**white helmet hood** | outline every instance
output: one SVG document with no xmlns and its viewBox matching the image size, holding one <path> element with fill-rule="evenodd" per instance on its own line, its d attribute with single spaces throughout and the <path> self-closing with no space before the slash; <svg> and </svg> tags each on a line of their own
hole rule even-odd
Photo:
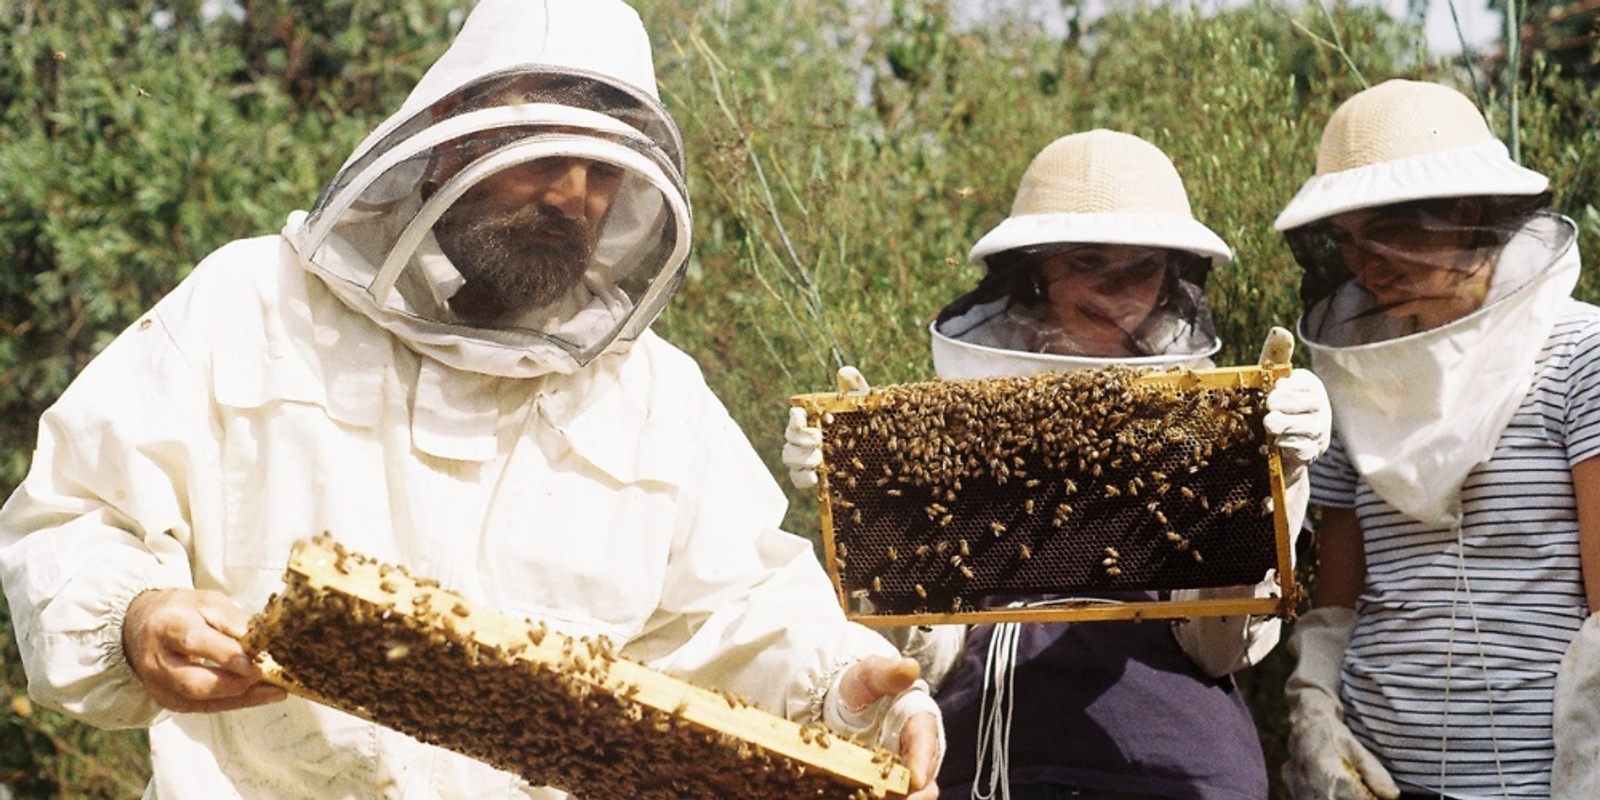
<svg viewBox="0 0 1600 800">
<path fill-rule="evenodd" d="M 520 378 L 575 371 L 605 353 L 625 348 L 647 328 L 680 282 L 691 239 L 691 212 L 685 188 L 681 135 L 659 101 L 648 39 L 636 12 L 615 0 L 480 0 L 447 52 L 430 68 L 398 112 L 377 128 L 352 155 L 309 214 L 296 211 L 283 231 L 307 267 L 344 301 L 419 352 L 458 370 Z M 490 179 L 513 177 L 520 188 L 558 182 L 566 169 L 576 162 L 592 187 L 605 181 L 607 199 L 594 214 L 556 212 L 531 191 L 513 201 L 529 213 L 496 229 L 507 238 L 493 247 L 464 246 L 446 233 L 452 207 Z M 516 281 L 544 286 L 519 294 L 483 274 L 497 270 Z M 466 312 L 463 297 L 490 298 L 489 311 Z M 477 265 L 479 251 L 496 252 L 495 268 Z"/>
</svg>

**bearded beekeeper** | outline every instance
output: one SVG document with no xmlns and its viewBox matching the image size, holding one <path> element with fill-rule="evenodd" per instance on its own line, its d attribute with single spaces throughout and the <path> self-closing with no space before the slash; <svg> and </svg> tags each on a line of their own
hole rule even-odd
<svg viewBox="0 0 1600 800">
<path fill-rule="evenodd" d="M 1551 196 L 1546 178 L 1513 162 L 1470 99 L 1445 85 L 1393 80 L 1363 91 L 1343 103 L 1326 123 L 1314 175 L 1276 219 L 1304 270 L 1301 334 L 1333 400 L 1335 444 L 1312 468 L 1313 502 L 1321 507 L 1316 608 L 1297 621 L 1290 645 L 1300 658 L 1285 690 L 1291 705 L 1291 759 L 1284 772 L 1296 798 L 1429 797 L 1600 798 L 1600 624 L 1588 615 L 1600 600 L 1600 458 L 1600 309 L 1569 298 L 1580 271 L 1574 223 L 1545 209 Z"/>
<path fill-rule="evenodd" d="M 1232 673 L 1260 661 L 1279 641 L 1279 619 L 1238 616 L 1191 620 L 1171 626 L 1147 622 L 1013 623 L 897 629 L 892 636 L 936 684 L 951 748 L 938 780 L 948 798 L 1254 798 L 1268 795 L 1268 776 L 1257 730 Z M 1107 367 L 1210 367 L 1220 344 L 1203 291 L 1208 274 L 1232 260 L 1231 248 L 1194 216 L 1178 169 L 1158 147 L 1129 133 L 1095 130 L 1061 137 L 1036 154 L 1022 176 L 1010 214 L 975 244 L 969 257 L 986 268 L 981 283 L 943 309 L 929 329 L 934 367 L 940 378 L 990 378 Z M 1285 458 L 1289 526 L 1298 535 L 1309 495 L 1305 466 L 1326 448 L 1331 423 L 1327 397 L 1314 373 L 1295 369 L 1268 393 L 1265 423 Z M 790 417 L 784 457 L 795 483 L 812 485 L 820 459 L 820 430 L 807 426 L 803 413 Z M 1253 586 L 1183 591 L 1176 599 L 1266 596 L 1279 591 L 1275 573 Z M 1287 363 L 1294 339 L 1282 328 L 1269 338 L 1269 361 Z M 1156 592 L 1117 592 L 1103 599 L 1138 602 L 1159 599 Z M 847 388 L 864 389 L 859 371 L 846 367 L 839 377 Z M 1030 597 L 1027 604 L 1047 604 L 1050 598 Z"/>
<path fill-rule="evenodd" d="M 933 797 L 939 732 L 937 711 L 910 666 L 881 637 L 844 619 L 808 542 L 780 531 L 784 497 L 690 359 L 647 330 L 682 278 L 691 230 L 680 133 L 659 100 L 647 36 L 635 12 L 604 0 L 483 0 L 401 108 L 360 146 L 308 213 L 294 212 L 281 233 L 222 247 L 96 358 L 43 418 L 32 472 L 0 512 L 0 571 L 34 699 L 99 727 L 149 727 L 155 797 L 561 797 L 560 793 L 265 686 L 236 639 L 277 587 L 293 541 L 328 530 L 348 547 L 434 578 L 472 600 L 577 635 L 607 635 L 628 655 L 698 684 L 730 691 L 794 721 L 822 720 L 902 753 L 913 771 L 913 798 Z"/>
</svg>

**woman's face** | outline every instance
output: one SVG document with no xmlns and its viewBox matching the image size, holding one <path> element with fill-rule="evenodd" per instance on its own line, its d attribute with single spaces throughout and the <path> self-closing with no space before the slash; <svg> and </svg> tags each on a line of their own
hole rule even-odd
<svg viewBox="0 0 1600 800">
<path fill-rule="evenodd" d="M 1429 329 L 1456 320 L 1479 309 L 1487 295 L 1492 270 L 1478 243 L 1481 233 L 1474 223 L 1472 210 L 1459 205 L 1453 208 L 1394 207 L 1356 210 L 1330 219 L 1347 268 L 1378 302 L 1388 316 L 1416 318 L 1419 329 Z"/>
<path fill-rule="evenodd" d="M 1163 288 L 1167 280 L 1168 252 L 1162 249 L 1127 245 L 1082 245 L 1056 251 L 1042 257 L 1039 267 L 1052 317 L 1080 353 L 1098 357 L 1122 357 L 1139 355 L 1132 337 L 1163 298 Z"/>
</svg>

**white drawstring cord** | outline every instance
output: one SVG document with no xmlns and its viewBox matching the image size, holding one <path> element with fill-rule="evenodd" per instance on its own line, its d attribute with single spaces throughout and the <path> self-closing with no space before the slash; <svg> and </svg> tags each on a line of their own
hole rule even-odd
<svg viewBox="0 0 1600 800">
<path fill-rule="evenodd" d="M 1021 623 L 999 623 L 994 626 L 985 663 L 984 683 L 980 706 L 976 766 L 971 797 L 975 800 L 1009 800 L 1008 756 L 1014 695 L 1013 684 Z M 986 790 L 980 789 L 986 765 L 990 771 Z"/>
<path fill-rule="evenodd" d="M 1460 596 L 1465 593 L 1469 615 L 1475 637 L 1485 684 L 1485 695 L 1488 714 L 1490 738 L 1493 749 L 1496 770 L 1503 796 L 1510 797 L 1502 765 L 1498 739 L 1498 727 L 1495 719 L 1493 689 L 1489 676 L 1487 658 L 1470 585 L 1465 569 L 1465 545 L 1459 501 L 1452 526 L 1458 550 L 1455 591 L 1452 592 L 1450 625 L 1447 645 L 1445 669 L 1444 704 L 1439 762 L 1439 787 L 1445 787 L 1448 746 L 1451 678 L 1454 650 L 1457 614 Z"/>
</svg>

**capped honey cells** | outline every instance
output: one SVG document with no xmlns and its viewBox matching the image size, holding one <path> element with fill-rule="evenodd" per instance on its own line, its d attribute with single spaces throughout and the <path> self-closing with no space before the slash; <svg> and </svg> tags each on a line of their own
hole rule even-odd
<svg viewBox="0 0 1600 800">
<path fill-rule="evenodd" d="M 1278 563 L 1273 474 L 1279 467 L 1262 425 L 1271 373 L 1263 369 L 1159 372 L 1111 367 L 1017 378 L 948 380 L 887 386 L 859 395 L 809 395 L 796 398 L 824 433 L 818 487 L 835 578 L 842 594 L 876 615 L 955 613 L 1004 603 L 1009 596 L 1179 589 L 1256 584 Z"/>
<path fill-rule="evenodd" d="M 281 590 L 255 618 L 243 643 L 271 680 L 295 693 L 517 774 L 534 786 L 551 785 L 580 797 L 665 799 L 750 797 L 859 799 L 904 797 L 910 775 L 889 752 L 848 742 L 819 723 L 800 725 L 766 712 L 729 693 L 701 689 L 624 657 L 606 638 L 574 638 L 479 607 L 429 581 L 348 550 L 325 535 L 296 545 Z"/>
</svg>

